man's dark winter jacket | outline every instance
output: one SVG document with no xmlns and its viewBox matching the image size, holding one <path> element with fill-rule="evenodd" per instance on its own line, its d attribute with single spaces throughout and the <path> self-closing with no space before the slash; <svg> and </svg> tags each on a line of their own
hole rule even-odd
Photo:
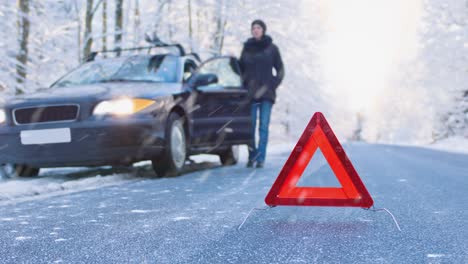
<svg viewBox="0 0 468 264">
<path fill-rule="evenodd" d="M 255 101 L 268 100 L 274 103 L 276 99 L 276 90 L 284 77 L 284 68 L 280 53 L 276 45 L 272 43 L 272 38 L 266 35 L 260 41 L 253 38 L 248 39 L 244 44 L 240 60 L 240 66 L 242 73 L 244 87 L 248 88 L 251 99 Z M 276 76 L 273 75 L 273 67 L 276 71 Z"/>
</svg>

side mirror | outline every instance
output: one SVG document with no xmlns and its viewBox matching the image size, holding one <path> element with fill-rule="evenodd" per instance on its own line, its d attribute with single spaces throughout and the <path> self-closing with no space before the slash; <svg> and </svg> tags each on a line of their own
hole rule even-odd
<svg viewBox="0 0 468 264">
<path fill-rule="evenodd" d="M 195 76 L 194 83 L 194 87 L 206 86 L 211 84 L 218 83 L 218 78 L 216 74 L 199 74 Z"/>
</svg>

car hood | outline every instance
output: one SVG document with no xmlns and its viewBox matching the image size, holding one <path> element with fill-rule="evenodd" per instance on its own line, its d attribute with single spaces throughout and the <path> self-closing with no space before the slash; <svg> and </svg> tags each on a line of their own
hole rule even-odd
<svg viewBox="0 0 468 264">
<path fill-rule="evenodd" d="M 57 88 L 42 89 L 36 92 L 29 94 L 25 94 L 20 96 L 16 96 L 7 101 L 11 104 L 15 104 L 24 103 L 32 101 L 41 101 L 45 100 L 49 101 L 82 99 L 97 99 L 95 100 L 123 97 L 153 98 L 162 97 L 179 93 L 182 91 L 182 86 L 178 83 L 153 83 L 134 82 L 130 83 L 104 83 L 87 85 L 73 86 Z"/>
</svg>

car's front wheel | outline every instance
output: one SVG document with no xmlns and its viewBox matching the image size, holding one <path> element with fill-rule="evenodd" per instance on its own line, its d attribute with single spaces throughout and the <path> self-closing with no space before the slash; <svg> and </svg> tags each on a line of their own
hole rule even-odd
<svg viewBox="0 0 468 264">
<path fill-rule="evenodd" d="M 0 179 L 6 179 L 16 177 L 34 177 L 39 175 L 39 173 L 40 169 L 38 168 L 31 167 L 26 165 L 8 164 L 2 164 L 4 165 L 0 165 Z"/>
<path fill-rule="evenodd" d="M 219 154 L 220 160 L 223 166 L 228 166 L 237 164 L 239 157 L 239 147 L 237 146 L 232 146 L 225 151 Z"/>
<path fill-rule="evenodd" d="M 171 113 L 168 119 L 166 130 L 165 150 L 163 156 L 160 158 L 152 160 L 153 169 L 159 177 L 176 175 L 180 172 L 184 165 L 187 157 L 187 142 L 186 135 L 184 127 L 184 119 L 179 115 L 175 113 Z"/>
</svg>

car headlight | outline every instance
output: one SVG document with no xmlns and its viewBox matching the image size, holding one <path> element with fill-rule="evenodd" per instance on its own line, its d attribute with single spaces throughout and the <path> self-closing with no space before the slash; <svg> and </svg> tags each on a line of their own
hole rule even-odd
<svg viewBox="0 0 468 264">
<path fill-rule="evenodd" d="M 124 98 L 120 99 L 112 100 L 100 102 L 94 109 L 93 114 L 96 115 L 110 115 L 125 116 L 133 114 L 141 111 L 146 108 L 155 103 L 155 101 L 146 99 L 137 99 Z"/>
<path fill-rule="evenodd" d="M 6 120 L 6 114 L 5 110 L 1 109 L 0 110 L 0 124 L 4 123 Z"/>
</svg>

